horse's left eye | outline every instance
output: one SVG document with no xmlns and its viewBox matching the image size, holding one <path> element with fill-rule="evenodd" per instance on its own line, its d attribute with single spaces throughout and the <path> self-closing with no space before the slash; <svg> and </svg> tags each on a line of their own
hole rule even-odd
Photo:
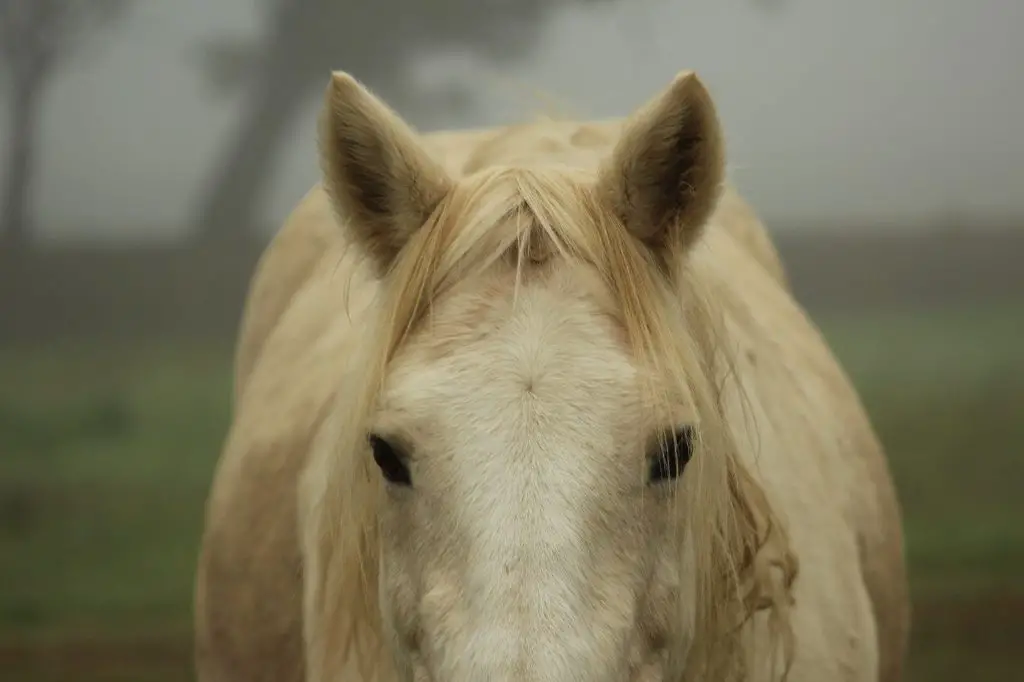
<svg viewBox="0 0 1024 682">
<path fill-rule="evenodd" d="M 386 480 L 390 483 L 400 486 L 408 487 L 412 485 L 410 472 L 405 457 L 393 444 L 376 434 L 370 434 L 369 439 L 374 460 Z"/>
<path fill-rule="evenodd" d="M 677 478 L 681 474 L 692 455 L 693 441 L 693 431 L 691 427 L 685 426 L 665 435 L 659 442 L 657 448 L 649 455 L 649 482 L 653 484 Z"/>
</svg>

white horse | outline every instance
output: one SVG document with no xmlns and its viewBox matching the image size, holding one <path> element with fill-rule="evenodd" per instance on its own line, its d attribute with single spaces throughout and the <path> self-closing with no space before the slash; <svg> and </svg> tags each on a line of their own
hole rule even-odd
<svg viewBox="0 0 1024 682">
<path fill-rule="evenodd" d="M 197 663 L 201 682 L 400 680 L 404 682 L 657 682 L 790 679 L 794 682 L 893 682 L 901 677 L 909 620 L 900 512 L 883 453 L 851 383 L 792 296 L 765 228 L 724 180 L 724 145 L 712 99 L 696 75 L 681 73 L 663 93 L 622 122 L 547 122 L 496 130 L 419 136 L 352 77 L 338 73 L 331 79 L 322 122 L 323 185 L 307 196 L 265 253 L 250 293 L 238 347 L 235 415 L 210 496 L 197 582 Z"/>
</svg>

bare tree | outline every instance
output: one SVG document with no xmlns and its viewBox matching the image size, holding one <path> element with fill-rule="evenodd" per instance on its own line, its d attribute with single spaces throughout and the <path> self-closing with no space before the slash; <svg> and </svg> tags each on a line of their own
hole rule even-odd
<svg viewBox="0 0 1024 682">
<path fill-rule="evenodd" d="M 486 58 L 510 58 L 528 52 L 547 13 L 570 4 L 594 4 L 610 0 L 324 0 L 262 0 L 266 12 L 265 33 L 255 40 L 221 38 L 205 47 L 203 65 L 211 85 L 222 94 L 244 91 L 245 104 L 240 122 L 217 160 L 195 218 L 201 239 L 235 238 L 245 234 L 254 225 L 257 202 L 265 194 L 286 133 L 298 114 L 325 85 L 330 69 L 344 68 L 383 93 L 398 109 L 410 108 L 416 95 L 407 77 L 416 59 L 434 48 L 447 46 L 470 50 Z"/>
<path fill-rule="evenodd" d="M 9 151 L 4 184 L 0 194 L 0 240 L 8 247 L 24 247 L 29 242 L 31 189 L 35 174 L 34 154 L 41 103 L 45 88 L 61 63 L 79 50 L 97 29 L 121 14 L 128 4 L 128 0 L 0 0 L 0 72 L 8 91 L 10 104 Z"/>
</svg>

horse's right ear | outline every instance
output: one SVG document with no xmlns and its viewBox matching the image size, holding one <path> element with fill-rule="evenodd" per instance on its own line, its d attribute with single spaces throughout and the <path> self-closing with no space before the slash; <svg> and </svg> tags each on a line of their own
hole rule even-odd
<svg viewBox="0 0 1024 682">
<path fill-rule="evenodd" d="M 452 181 L 442 167 L 432 159 L 418 141 L 416 133 L 390 108 L 346 72 L 334 72 L 328 87 L 320 123 L 320 156 L 325 188 L 340 218 L 373 257 L 382 272 L 387 271 L 400 250 L 425 222 L 449 190 Z"/>
</svg>

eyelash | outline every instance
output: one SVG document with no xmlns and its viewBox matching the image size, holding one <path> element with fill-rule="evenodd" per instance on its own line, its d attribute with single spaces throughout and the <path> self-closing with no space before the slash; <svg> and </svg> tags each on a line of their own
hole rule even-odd
<svg viewBox="0 0 1024 682">
<path fill-rule="evenodd" d="M 694 435 L 691 427 L 683 427 L 669 434 L 660 441 L 658 449 L 649 459 L 650 461 L 648 478 L 650 485 L 676 479 L 682 473 L 692 456 Z"/>
</svg>

